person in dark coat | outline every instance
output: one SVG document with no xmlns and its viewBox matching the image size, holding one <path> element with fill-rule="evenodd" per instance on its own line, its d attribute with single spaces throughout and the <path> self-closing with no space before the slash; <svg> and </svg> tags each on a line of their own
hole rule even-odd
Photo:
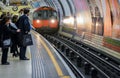
<svg viewBox="0 0 120 78">
<path fill-rule="evenodd" d="M 0 47 L 2 47 L 2 30 L 1 21 L 3 20 L 0 20 Z"/>
<path fill-rule="evenodd" d="M 2 20 L 6 15 L 6 13 L 3 13 L 0 17 L 0 47 L 2 47 L 2 37 L 1 39 L 2 35 L 2 28 L 1 23 L 2 25 Z"/>
<path fill-rule="evenodd" d="M 23 36 L 29 33 L 30 31 L 30 25 L 31 27 L 28 16 L 29 14 L 29 12 L 30 10 L 26 8 L 24 10 L 24 15 L 23 15 L 20 17 L 19 18 L 16 24 L 21 31 L 19 34 L 19 37 L 20 41 L 19 39 L 20 43 L 19 41 L 20 51 L 20 60 L 29 60 L 26 56 L 26 52 L 27 46 L 23 46 L 23 41 L 22 43 L 23 39 Z"/>
<path fill-rule="evenodd" d="M 13 53 L 13 57 L 15 57 L 19 56 L 18 47 L 18 36 L 17 38 L 18 33 L 13 34 L 11 35 L 12 43 L 11 49 L 11 53 Z M 12 22 L 9 24 L 13 27 L 11 28 L 15 30 L 18 29 L 16 25 L 15 25 L 18 19 L 18 15 L 14 15 L 12 18 Z"/>
<path fill-rule="evenodd" d="M 10 29 L 12 28 L 10 25 L 11 18 L 7 16 L 3 18 L 1 22 L 0 26 L 3 26 L 1 28 L 2 34 L 2 38 L 1 36 L 2 40 L 1 38 L 2 42 L 3 42 L 3 41 L 11 38 L 11 34 L 14 33 L 20 32 L 20 29 L 14 30 Z M 2 46 L 2 56 L 1 61 L 2 65 L 9 65 L 11 63 L 7 62 L 7 59 L 9 47 L 6 47 Z"/>
</svg>

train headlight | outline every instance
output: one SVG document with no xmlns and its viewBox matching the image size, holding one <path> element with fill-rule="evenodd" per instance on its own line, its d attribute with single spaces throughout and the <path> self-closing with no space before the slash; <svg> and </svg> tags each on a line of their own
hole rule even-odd
<svg viewBox="0 0 120 78">
<path fill-rule="evenodd" d="M 40 20 L 36 20 L 37 23 L 40 23 Z"/>
<path fill-rule="evenodd" d="M 55 23 L 55 19 L 51 19 L 50 21 L 51 23 Z"/>
</svg>

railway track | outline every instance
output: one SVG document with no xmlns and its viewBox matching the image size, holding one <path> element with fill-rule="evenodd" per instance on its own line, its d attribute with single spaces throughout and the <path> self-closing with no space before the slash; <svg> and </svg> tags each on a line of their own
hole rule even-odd
<svg viewBox="0 0 120 78">
<path fill-rule="evenodd" d="M 89 78 L 120 78 L 120 71 L 119 62 L 113 61 L 115 60 L 110 59 L 110 57 L 106 57 L 105 55 L 101 55 L 100 53 L 96 51 L 91 49 L 91 48 L 76 41 L 63 37 L 56 36 L 56 37 L 48 35 L 46 35 L 46 38 L 52 43 L 56 46 L 56 49 L 61 50 L 62 54 L 66 56 L 76 67 L 78 67 L 83 74 L 83 76 L 84 74 L 86 78 L 88 77 Z"/>
</svg>

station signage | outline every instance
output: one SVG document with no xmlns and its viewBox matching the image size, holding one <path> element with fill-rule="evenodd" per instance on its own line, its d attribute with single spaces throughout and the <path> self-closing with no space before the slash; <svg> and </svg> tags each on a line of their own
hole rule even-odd
<svg viewBox="0 0 120 78">
<path fill-rule="evenodd" d="M 28 5 L 28 1 L 26 0 L 10 0 L 10 5 L 13 6 L 20 6 L 23 5 L 21 6 Z"/>
</svg>

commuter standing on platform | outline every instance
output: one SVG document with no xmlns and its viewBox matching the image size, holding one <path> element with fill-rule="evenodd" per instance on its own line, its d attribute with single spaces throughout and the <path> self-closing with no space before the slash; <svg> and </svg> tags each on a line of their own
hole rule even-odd
<svg viewBox="0 0 120 78">
<path fill-rule="evenodd" d="M 18 33 L 13 34 L 11 35 L 12 43 L 11 49 L 11 53 L 13 53 L 13 58 L 15 55 L 15 57 L 19 56 L 18 47 Z M 14 15 L 12 18 L 12 22 L 10 23 L 11 25 L 14 29 L 18 29 L 16 25 L 15 25 L 18 19 L 18 15 Z"/>
<path fill-rule="evenodd" d="M 26 52 L 27 46 L 23 46 L 23 41 L 22 43 L 23 39 L 23 36 L 29 33 L 30 31 L 30 25 L 31 27 L 29 20 L 29 18 L 28 18 L 30 10 L 26 8 L 24 10 L 24 15 L 23 15 L 20 17 L 19 18 L 16 24 L 19 29 L 21 29 L 21 33 L 20 31 L 19 36 L 20 41 L 19 39 L 20 43 L 19 41 L 20 51 L 20 60 L 29 60 L 26 56 Z"/>
<path fill-rule="evenodd" d="M 0 24 L 1 27 L 0 31 L 2 32 L 1 35 L 1 39 L 2 47 L 1 45 L 2 49 L 2 57 L 1 61 L 2 65 L 9 65 L 9 62 L 7 62 L 8 51 L 11 44 L 10 45 L 11 41 L 11 34 L 14 33 L 20 32 L 20 29 L 13 30 L 11 26 L 10 25 L 11 18 L 7 16 L 5 16 L 2 20 Z M 8 42 L 5 42 L 6 41 Z M 6 46 L 5 47 L 5 45 L 6 45 Z"/>
</svg>

